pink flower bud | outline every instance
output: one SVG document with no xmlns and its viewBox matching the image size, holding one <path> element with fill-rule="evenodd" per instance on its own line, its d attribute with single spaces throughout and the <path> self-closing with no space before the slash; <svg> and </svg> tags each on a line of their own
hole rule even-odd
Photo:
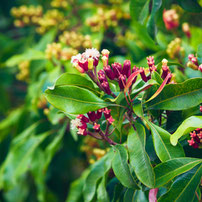
<svg viewBox="0 0 202 202">
<path fill-rule="evenodd" d="M 82 129 L 80 127 L 77 133 L 77 134 L 85 136 L 87 135 L 87 133 L 86 129 Z"/>
<path fill-rule="evenodd" d="M 89 119 L 82 114 L 81 114 L 77 116 L 77 118 L 86 123 L 90 122 L 89 121 Z"/>
<path fill-rule="evenodd" d="M 101 131 L 100 130 L 100 124 L 94 123 L 93 129 L 97 132 Z"/>
<path fill-rule="evenodd" d="M 107 120 L 111 125 L 114 121 L 114 120 L 111 115 Z"/>
<path fill-rule="evenodd" d="M 202 64 L 200 64 L 198 68 L 198 70 L 202 72 Z"/>
</svg>

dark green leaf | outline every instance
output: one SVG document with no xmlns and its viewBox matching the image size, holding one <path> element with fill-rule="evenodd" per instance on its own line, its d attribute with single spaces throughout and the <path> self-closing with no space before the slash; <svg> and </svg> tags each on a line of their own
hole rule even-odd
<svg viewBox="0 0 202 202">
<path fill-rule="evenodd" d="M 172 185 L 168 192 L 159 198 L 158 202 L 168 202 L 173 201 L 178 202 L 189 201 L 193 201 L 198 184 L 199 185 L 202 174 L 202 165 L 198 165 L 188 172 L 183 174 L 176 179 Z"/>
<path fill-rule="evenodd" d="M 176 146 L 171 145 L 170 140 L 170 133 L 158 126 L 148 121 L 147 122 L 151 130 L 155 150 L 157 155 L 162 162 L 167 161 L 167 160 L 179 157 L 184 157 L 184 153 L 183 148 L 179 144 Z"/>
<path fill-rule="evenodd" d="M 49 89 L 45 91 L 45 95 L 48 101 L 54 106 L 64 112 L 70 113 L 73 114 L 82 114 L 86 113 L 90 111 L 94 111 L 107 106 L 107 102 L 106 104 L 105 102 L 90 91 L 86 89 L 74 86 L 68 85 L 64 85 L 66 86 L 57 86 L 52 90 Z"/>
<path fill-rule="evenodd" d="M 115 175 L 121 183 L 124 186 L 130 188 L 138 188 L 138 186 L 135 181 L 135 180 L 132 175 L 129 168 L 128 161 L 128 154 L 126 148 L 122 145 L 117 145 L 115 146 L 114 147 L 115 153 L 114 157 L 112 161 L 112 167 L 115 174 Z"/>
<path fill-rule="evenodd" d="M 202 78 L 193 78 L 195 79 L 190 79 L 182 83 L 176 84 L 170 84 L 166 85 L 162 92 L 154 99 L 151 101 L 147 103 L 147 105 L 148 109 L 152 109 L 159 110 L 157 109 L 170 110 L 181 110 L 190 108 L 200 104 L 202 99 Z"/>
<path fill-rule="evenodd" d="M 202 7 L 198 4 L 197 0 L 190 0 L 192 1 L 188 0 L 178 0 L 179 5 L 185 10 L 191 12 L 202 12 Z"/>
<path fill-rule="evenodd" d="M 135 125 L 137 131 L 135 131 L 132 127 L 131 129 L 128 136 L 127 144 L 128 146 L 130 163 L 134 170 L 136 174 L 138 179 L 144 184 L 149 187 L 154 187 L 155 181 L 155 175 L 149 158 L 148 155 L 145 150 L 145 140 L 146 136 L 144 127 L 141 125 L 137 123 Z"/>
<path fill-rule="evenodd" d="M 106 182 L 108 173 L 105 173 L 105 174 L 102 179 L 99 185 L 98 184 L 97 193 L 97 201 L 100 202 L 109 202 L 109 199 L 108 194 L 106 190 Z"/>
<path fill-rule="evenodd" d="M 194 158 L 182 157 L 184 158 L 180 158 L 172 159 L 157 165 L 154 169 L 154 170 L 156 177 L 156 182 L 155 187 L 159 187 L 165 184 L 171 180 L 175 177 L 181 174 L 186 172 L 202 162 L 202 160 Z"/>
</svg>

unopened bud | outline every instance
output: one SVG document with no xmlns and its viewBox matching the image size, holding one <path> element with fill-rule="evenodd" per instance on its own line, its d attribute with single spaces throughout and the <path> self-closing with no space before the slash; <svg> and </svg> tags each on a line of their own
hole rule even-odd
<svg viewBox="0 0 202 202">
<path fill-rule="evenodd" d="M 94 59 L 92 58 L 88 58 L 88 69 L 90 70 L 94 69 L 93 68 Z"/>
</svg>

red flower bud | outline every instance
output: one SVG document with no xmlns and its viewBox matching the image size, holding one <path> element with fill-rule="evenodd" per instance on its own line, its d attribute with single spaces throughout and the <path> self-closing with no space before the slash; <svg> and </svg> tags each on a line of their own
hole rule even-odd
<svg viewBox="0 0 202 202">
<path fill-rule="evenodd" d="M 148 80 L 145 74 L 145 72 L 143 68 L 140 68 L 141 71 L 140 74 L 143 81 L 147 82 Z"/>
<path fill-rule="evenodd" d="M 77 116 L 77 118 L 86 123 L 90 122 L 89 121 L 89 119 L 82 114 L 81 114 Z"/>
<path fill-rule="evenodd" d="M 114 121 L 114 120 L 111 115 L 107 120 L 111 125 Z"/>
<path fill-rule="evenodd" d="M 106 74 L 109 79 L 114 80 L 115 76 L 115 75 L 110 66 L 108 65 L 103 68 Z"/>
<path fill-rule="evenodd" d="M 110 118 L 111 114 L 110 111 L 111 113 L 111 109 L 105 108 L 103 110 L 104 115 L 106 119 Z"/>
<path fill-rule="evenodd" d="M 119 77 L 119 84 L 120 90 L 123 90 L 125 86 L 126 82 L 126 75 L 122 75 L 122 73 Z"/>
<path fill-rule="evenodd" d="M 106 75 L 105 74 L 103 70 L 99 70 L 98 74 L 98 78 L 101 83 L 105 81 L 107 81 Z"/>
<path fill-rule="evenodd" d="M 130 76 L 131 72 L 131 61 L 129 60 L 125 60 L 123 66 L 122 73 L 124 76 L 125 74 L 127 78 Z"/>
<path fill-rule="evenodd" d="M 82 129 L 80 127 L 77 133 L 78 134 L 85 136 L 87 135 L 87 133 L 86 129 Z"/>
<path fill-rule="evenodd" d="M 108 81 L 103 81 L 101 84 L 101 85 L 103 88 L 106 94 L 107 93 L 109 96 L 111 93 L 111 89 L 110 89 Z"/>
<path fill-rule="evenodd" d="M 100 110 L 97 110 L 96 117 L 96 119 L 100 119 L 102 116 L 102 109 L 98 109 Z"/>
<path fill-rule="evenodd" d="M 93 129 L 97 132 L 101 131 L 100 130 L 100 124 L 94 123 Z"/>
<path fill-rule="evenodd" d="M 119 78 L 119 76 L 122 72 L 122 65 L 119 63 L 115 63 L 117 62 L 114 63 L 111 65 L 115 76 L 117 78 Z"/>
<path fill-rule="evenodd" d="M 90 120 L 90 121 L 94 122 L 96 119 L 96 115 L 94 111 L 93 112 L 89 111 L 87 114 Z"/>
</svg>

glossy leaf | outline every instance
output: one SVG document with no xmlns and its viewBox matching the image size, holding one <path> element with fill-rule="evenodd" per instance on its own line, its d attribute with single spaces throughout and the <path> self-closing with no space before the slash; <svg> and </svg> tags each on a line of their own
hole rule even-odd
<svg viewBox="0 0 202 202">
<path fill-rule="evenodd" d="M 109 153 L 105 155 L 105 156 L 95 163 L 90 171 L 89 175 L 88 175 L 86 180 L 85 183 L 83 191 L 84 197 L 84 201 L 87 202 L 91 201 L 95 195 L 97 182 L 108 172 L 111 167 L 111 163 L 113 156 L 113 151 L 110 151 Z"/>
<path fill-rule="evenodd" d="M 179 157 L 184 157 L 184 153 L 183 149 L 179 143 L 176 147 L 170 144 L 170 133 L 158 126 L 148 121 L 147 122 L 151 130 L 153 142 L 154 142 L 154 147 L 157 155 L 162 162 L 167 161 L 167 160 Z"/>
<path fill-rule="evenodd" d="M 180 137 L 182 137 L 182 136 L 187 134 L 197 128 L 202 128 L 202 116 L 192 116 L 188 118 L 182 122 L 182 123 L 177 129 L 170 137 L 171 144 L 175 146 L 176 144 L 177 146 L 177 143 Z"/>
<path fill-rule="evenodd" d="M 173 201 L 177 202 L 188 201 L 193 201 L 198 184 L 199 185 L 202 174 L 202 165 L 198 165 L 191 170 L 179 176 L 174 182 L 168 192 L 159 198 L 158 202 L 168 202 Z"/>
<path fill-rule="evenodd" d="M 159 110 L 159 109 L 166 110 L 181 110 L 190 108 L 200 104 L 202 99 L 202 78 L 193 78 L 195 79 L 190 79 L 182 83 L 176 84 L 170 84 L 166 85 L 162 92 L 154 99 L 151 101 L 147 103 L 147 105 L 148 109 L 152 109 Z"/>
<path fill-rule="evenodd" d="M 159 187 L 165 184 L 171 180 L 175 177 L 179 175 L 188 171 L 197 165 L 201 163 L 202 163 L 202 160 L 200 159 L 185 157 L 181 158 L 172 159 L 157 165 L 158 166 L 154 167 L 154 171 L 156 176 L 156 182 L 155 187 Z"/>
<path fill-rule="evenodd" d="M 127 142 L 129 153 L 129 155 L 130 163 L 134 170 L 138 179 L 144 184 L 149 187 L 154 187 L 155 181 L 155 175 L 148 155 L 145 150 L 145 140 L 146 136 L 144 127 L 141 125 L 137 123 L 135 125 L 137 131 L 136 131 L 132 128 L 130 129 Z"/>
<path fill-rule="evenodd" d="M 117 145 L 113 147 L 115 151 L 114 157 L 112 161 L 112 167 L 115 175 L 121 183 L 124 186 L 130 188 L 138 188 L 138 186 L 135 181 L 135 180 L 132 175 L 129 168 L 128 161 L 128 154 L 126 148 L 122 145 Z"/>
<path fill-rule="evenodd" d="M 73 114 L 82 114 L 86 113 L 90 111 L 94 111 L 107 106 L 107 102 L 106 104 L 105 102 L 90 91 L 86 89 L 74 86 L 68 85 L 64 85 L 66 86 L 57 86 L 52 90 L 49 89 L 45 91 L 45 95 L 48 101 L 54 106 L 64 112 L 70 113 Z"/>
<path fill-rule="evenodd" d="M 133 189 L 129 188 L 131 189 L 127 189 L 124 195 L 124 197 L 123 202 L 134 202 L 135 195 L 136 193 L 136 189 Z"/>
<path fill-rule="evenodd" d="M 55 84 L 55 86 L 66 86 L 70 85 L 79 87 L 87 89 L 93 92 L 97 92 L 94 87 L 93 83 L 87 79 L 83 76 L 75 74 L 69 73 L 65 73 L 61 75 L 57 80 Z"/>
</svg>

